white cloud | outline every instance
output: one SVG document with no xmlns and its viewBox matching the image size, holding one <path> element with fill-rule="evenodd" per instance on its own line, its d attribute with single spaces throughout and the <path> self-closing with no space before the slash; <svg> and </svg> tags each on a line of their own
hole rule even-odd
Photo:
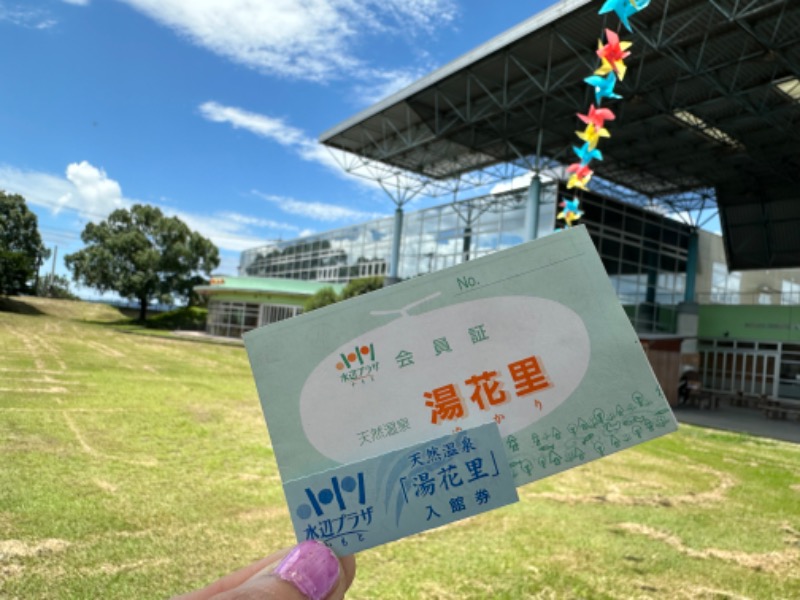
<svg viewBox="0 0 800 600">
<path fill-rule="evenodd" d="M 106 174 L 104 170 L 83 161 L 68 166 L 64 177 L 41 172 L 23 170 L 7 165 L 0 164 L 0 189 L 23 196 L 29 204 L 46 209 L 51 215 L 49 229 L 61 235 L 76 239 L 84 224 L 74 219 L 76 214 L 84 220 L 97 221 L 104 220 L 115 208 L 126 208 L 141 202 L 124 196 L 120 184 Z M 192 229 L 207 237 L 222 250 L 239 252 L 245 249 L 260 245 L 269 239 L 274 239 L 289 232 L 293 236 L 300 234 L 300 228 L 290 224 L 229 212 L 207 216 L 183 212 L 163 203 L 158 206 L 166 215 L 179 217 Z"/>
<path fill-rule="evenodd" d="M 88 6 L 90 2 L 90 0 L 62 0 L 63 2 L 71 5 L 80 6 Z"/>
<path fill-rule="evenodd" d="M 212 101 L 203 103 L 199 108 L 201 115 L 209 121 L 220 123 L 227 123 L 237 129 L 243 129 L 293 150 L 299 156 L 308 162 L 316 162 L 325 166 L 338 175 L 343 176 L 344 172 L 331 151 L 299 129 L 287 124 L 281 119 L 251 112 L 240 108 L 222 105 Z"/>
<path fill-rule="evenodd" d="M 302 201 L 287 197 L 265 194 L 253 190 L 254 194 L 273 204 L 277 205 L 283 212 L 325 222 L 345 221 L 350 222 L 372 220 L 387 216 L 386 214 L 365 212 L 341 206 L 326 203 Z"/>
<path fill-rule="evenodd" d="M 132 202 L 124 199 L 119 184 L 112 179 L 108 178 L 104 171 L 86 162 L 68 164 L 64 178 L 47 173 L 23 170 L 7 165 L 0 164 L 0 189 L 22 195 L 30 204 L 46 208 L 55 215 L 66 210 L 90 220 L 98 220 L 106 218 L 114 209 L 129 206 Z"/>
<path fill-rule="evenodd" d="M 255 113 L 236 107 L 225 106 L 213 101 L 209 101 L 199 106 L 199 111 L 204 118 L 217 123 L 227 123 L 238 129 L 244 129 L 277 143 L 291 150 L 304 160 L 321 164 L 338 176 L 351 182 L 355 182 L 374 192 L 380 190 L 403 197 L 410 190 L 414 190 L 412 196 L 420 193 L 423 187 L 417 177 L 374 161 L 370 161 L 338 149 L 326 147 L 297 128 L 287 124 L 281 119 Z"/>
<path fill-rule="evenodd" d="M 69 164 L 66 171 L 66 177 L 74 186 L 74 190 L 66 193 L 58 199 L 58 205 L 55 210 L 56 215 L 63 207 L 68 207 L 85 216 L 106 216 L 114 210 L 130 206 L 130 202 L 123 199 L 120 185 L 115 180 L 108 178 L 104 170 L 95 167 L 86 161 Z"/>
<path fill-rule="evenodd" d="M 235 107 L 225 106 L 210 100 L 199 107 L 201 115 L 209 121 L 220 123 L 227 123 L 238 129 L 244 129 L 258 135 L 272 140 L 284 146 L 305 146 L 314 141 L 307 137 L 303 131 L 286 124 L 283 120 L 251 112 Z"/>
<path fill-rule="evenodd" d="M 222 212 L 217 214 L 225 220 L 245 226 L 250 226 L 275 230 L 289 231 L 296 233 L 301 230 L 297 226 L 272 220 L 249 216 L 231 212 Z"/>
<path fill-rule="evenodd" d="M 0 22 L 5 21 L 17 26 L 35 29 L 48 29 L 56 25 L 57 21 L 51 17 L 47 11 L 14 5 L 9 6 L 0 1 Z"/>
<path fill-rule="evenodd" d="M 176 216 L 194 231 L 209 239 L 217 246 L 222 249 L 238 252 L 264 244 L 268 240 L 277 236 L 261 236 L 254 233 L 235 221 L 231 221 L 217 215 L 206 216 L 189 213 L 164 206 L 159 207 L 167 216 Z"/>
<path fill-rule="evenodd" d="M 387 71 L 386 70 L 374 72 L 374 81 L 368 84 L 357 84 L 354 88 L 354 95 L 357 100 L 357 104 L 364 105 L 371 105 L 397 92 L 415 82 L 428 72 L 431 69 L 416 69 L 410 70 Z"/>
<path fill-rule="evenodd" d="M 420 184 L 399 173 L 392 173 L 390 168 L 381 166 L 377 167 L 377 172 L 373 173 L 370 164 L 365 165 L 361 159 L 343 151 L 325 146 L 299 129 L 289 125 L 280 119 L 209 101 L 199 107 L 200 114 L 208 120 L 219 123 L 227 123 L 237 129 L 244 129 L 259 136 L 272 141 L 292 151 L 305 161 L 317 163 L 327 168 L 334 174 L 351 182 L 355 182 L 373 192 L 380 190 L 384 187 L 406 189 L 414 189 Z M 383 179 L 382 183 L 377 182 L 379 177 Z"/>
<path fill-rule="evenodd" d="M 421 32 L 430 32 L 453 21 L 457 12 L 455 0 L 273 0 L 267 1 L 235 0 L 121 0 L 196 44 L 233 61 L 269 74 L 314 81 L 325 81 L 344 76 L 362 78 L 370 71 L 365 68 L 366 62 L 357 55 L 360 38 L 370 34 L 413 36 Z"/>
<path fill-rule="evenodd" d="M 60 177 L 44 173 L 21 170 L 8 165 L 0 164 L 0 189 L 9 193 L 22 195 L 28 203 L 53 210 L 58 207 L 57 199 L 69 192 L 72 188 L 68 181 Z"/>
</svg>

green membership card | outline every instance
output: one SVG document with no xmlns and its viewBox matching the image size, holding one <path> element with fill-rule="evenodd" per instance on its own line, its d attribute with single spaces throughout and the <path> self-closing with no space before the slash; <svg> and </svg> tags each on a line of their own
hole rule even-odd
<svg viewBox="0 0 800 600">
<path fill-rule="evenodd" d="M 248 332 L 245 343 L 298 540 L 320 539 L 342 556 L 517 501 L 517 487 L 676 430 L 676 422 L 629 320 L 618 299 L 585 227 L 581 226 Z"/>
</svg>

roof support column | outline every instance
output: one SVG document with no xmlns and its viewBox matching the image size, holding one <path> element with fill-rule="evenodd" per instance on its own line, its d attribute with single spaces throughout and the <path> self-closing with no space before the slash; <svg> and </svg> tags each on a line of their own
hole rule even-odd
<svg viewBox="0 0 800 600">
<path fill-rule="evenodd" d="M 686 272 L 686 282 L 685 287 L 684 302 L 691 303 L 695 303 L 697 265 L 699 249 L 699 236 L 696 228 L 693 228 L 689 236 Z"/>
<path fill-rule="evenodd" d="M 697 228 L 693 228 L 689 236 L 684 301 L 678 304 L 676 324 L 676 333 L 685 337 L 681 346 L 681 354 L 693 354 L 698 352 L 698 345 L 697 336 L 699 328 L 699 307 L 695 299 L 695 291 L 697 267 L 699 252 L 699 237 Z"/>
<path fill-rule="evenodd" d="M 399 263 L 403 220 L 404 216 L 402 206 L 398 203 L 395 213 L 390 268 L 388 277 L 385 278 L 384 286 L 391 285 L 399 281 L 399 271 L 398 267 Z"/>
<path fill-rule="evenodd" d="M 538 230 L 539 212 L 541 197 L 541 179 L 538 173 L 533 176 L 528 192 L 525 219 L 525 241 L 531 241 L 536 239 Z"/>
</svg>

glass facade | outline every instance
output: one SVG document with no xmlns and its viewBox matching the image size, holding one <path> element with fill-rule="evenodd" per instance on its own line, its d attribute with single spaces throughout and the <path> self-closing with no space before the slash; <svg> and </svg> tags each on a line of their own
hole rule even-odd
<svg viewBox="0 0 800 600">
<path fill-rule="evenodd" d="M 295 316 L 302 312 L 301 307 L 269 304 L 238 302 L 218 300 L 210 300 L 208 307 L 208 312 L 206 328 L 207 333 L 217 336 L 239 338 L 246 332 L 261 326 Z"/>
<path fill-rule="evenodd" d="M 747 396 L 763 396 L 795 400 L 800 400 L 800 345 L 782 342 L 701 339 L 699 344 L 700 362 L 700 372 L 704 386 L 713 391 L 731 395 L 741 393 Z"/>
<path fill-rule="evenodd" d="M 686 264 L 690 231 L 686 225 L 640 208 L 584 191 L 581 199 L 582 221 L 595 243 L 614 287 L 635 328 L 642 332 L 674 333 L 676 325 L 676 307 L 684 298 Z M 527 188 L 451 203 L 404 214 L 398 276 L 405 279 L 446 268 L 519 244 L 525 240 Z M 363 277 L 388 274 L 394 224 L 393 216 L 299 239 L 246 250 L 241 256 L 240 276 L 280 277 L 340 283 Z M 543 185 L 539 219 L 539 236 L 551 233 L 556 229 L 557 195 L 573 195 L 552 185 Z"/>
<path fill-rule="evenodd" d="M 623 306 L 637 331 L 656 333 L 675 333 L 677 325 L 677 307 L 685 298 L 686 274 L 690 228 L 684 224 L 632 205 L 584 192 L 581 207 L 585 214 L 580 222 L 586 226 L 597 248 L 611 281 Z"/>
<path fill-rule="evenodd" d="M 521 243 L 524 239 L 524 221 L 527 189 L 515 192 L 481 197 L 407 213 L 404 217 L 398 275 L 402 280 L 438 270 Z M 239 271 L 240 276 L 280 277 L 340 283 L 363 277 L 388 274 L 392 245 L 394 217 L 369 222 L 306 237 L 247 250 L 241 256 Z M 542 205 L 550 208 L 551 220 L 555 201 L 555 189 L 544 187 Z"/>
</svg>

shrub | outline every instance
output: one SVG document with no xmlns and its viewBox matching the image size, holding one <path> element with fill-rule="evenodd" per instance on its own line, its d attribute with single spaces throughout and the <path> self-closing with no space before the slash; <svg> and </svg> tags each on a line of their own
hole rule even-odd
<svg viewBox="0 0 800 600">
<path fill-rule="evenodd" d="M 199 331 L 204 330 L 208 312 L 206 308 L 193 306 L 191 307 L 184 307 L 156 315 L 147 318 L 146 324 L 147 328 L 173 330 L 186 330 Z"/>
</svg>

